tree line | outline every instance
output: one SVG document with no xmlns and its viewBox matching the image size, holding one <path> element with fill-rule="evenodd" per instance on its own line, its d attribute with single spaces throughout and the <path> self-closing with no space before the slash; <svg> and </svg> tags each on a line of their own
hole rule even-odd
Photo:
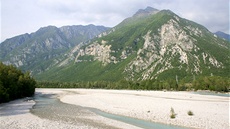
<svg viewBox="0 0 230 129">
<path fill-rule="evenodd" d="M 52 82 L 46 81 L 38 82 L 38 83 L 37 87 L 42 88 L 82 88 L 103 89 L 120 89 L 141 90 L 173 90 L 177 91 L 196 90 L 208 90 L 222 92 L 229 92 L 230 86 L 230 79 L 217 76 L 211 76 L 209 77 L 200 77 L 192 82 L 189 83 L 182 80 L 180 81 L 175 80 L 171 79 L 164 80 L 150 79 L 152 80 L 134 81 L 122 80 L 115 82 L 104 81 L 84 82 Z"/>
<path fill-rule="evenodd" d="M 0 62 L 0 103 L 5 102 L 19 98 L 28 97 L 33 95 L 36 87 L 39 88 L 81 88 L 104 89 L 118 89 L 141 90 L 172 90 L 176 91 L 197 90 L 206 90 L 222 92 L 229 92 L 230 88 L 230 80 L 228 77 L 212 76 L 199 77 L 191 82 L 187 82 L 183 80 L 172 79 L 162 80 L 154 79 L 138 81 L 121 80 L 116 82 L 104 81 L 72 82 L 59 82 L 43 81 L 37 82 L 31 77 L 29 72 L 24 73 L 12 65 L 7 66 Z"/>
<path fill-rule="evenodd" d="M 36 81 L 31 77 L 29 72 L 23 73 L 23 72 L 12 65 L 4 65 L 1 61 L 0 64 L 0 103 L 7 102 L 11 100 L 17 99 L 20 98 L 32 96 L 34 94 L 36 85 Z"/>
</svg>

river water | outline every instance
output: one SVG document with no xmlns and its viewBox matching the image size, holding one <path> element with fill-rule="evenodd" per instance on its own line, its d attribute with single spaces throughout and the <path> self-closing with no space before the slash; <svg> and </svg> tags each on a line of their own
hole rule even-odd
<svg viewBox="0 0 230 129">
<path fill-rule="evenodd" d="M 228 93 L 218 93 L 207 91 L 198 91 L 194 92 L 191 92 L 195 94 L 206 95 L 217 96 L 226 97 L 230 97 L 230 94 Z"/>
<path fill-rule="evenodd" d="M 31 110 L 31 113 L 45 119 L 48 119 L 57 121 L 61 121 L 73 124 L 76 123 L 81 123 L 84 125 L 88 125 L 94 127 L 106 129 L 107 128 L 112 129 L 117 127 L 109 127 L 109 126 L 102 123 L 99 123 L 92 120 L 86 118 L 96 114 L 107 118 L 119 121 L 139 127 L 145 129 L 185 129 L 187 128 L 157 123 L 138 119 L 117 115 L 107 113 L 93 108 L 89 108 L 73 105 L 61 102 L 55 94 L 48 94 L 36 93 L 34 100 L 36 103 Z"/>
</svg>

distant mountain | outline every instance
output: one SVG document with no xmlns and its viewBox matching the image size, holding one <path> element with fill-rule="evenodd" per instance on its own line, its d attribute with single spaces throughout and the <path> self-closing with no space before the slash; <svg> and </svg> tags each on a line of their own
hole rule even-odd
<svg viewBox="0 0 230 129">
<path fill-rule="evenodd" d="M 134 17 L 138 17 L 151 15 L 156 13 L 160 11 L 159 10 L 151 7 L 147 7 L 146 9 L 140 9 L 132 16 Z"/>
<path fill-rule="evenodd" d="M 136 80 L 157 79 L 161 80 L 170 79 L 181 79 L 191 82 L 194 76 L 207 76 L 214 75 L 226 77 L 229 77 L 230 65 L 229 44 L 227 41 L 217 37 L 204 27 L 196 23 L 180 17 L 171 11 L 169 10 L 159 10 L 149 7 L 148 8 L 139 10 L 136 14 L 126 19 L 110 30 L 101 34 L 96 38 L 92 40 L 86 45 L 77 45 L 70 51 L 64 55 L 64 59 L 53 65 L 53 67 L 48 70 L 35 76 L 38 80 L 69 81 L 69 82 L 80 81 L 95 81 L 99 80 L 116 81 L 125 79 L 128 80 Z"/>
<path fill-rule="evenodd" d="M 65 26 L 58 28 L 54 26 L 50 26 L 41 28 L 37 31 L 33 33 L 20 35 L 6 40 L 0 44 L 0 61 L 6 64 L 12 64 L 24 70 L 29 70 L 36 74 L 47 70 L 51 67 L 59 62 L 63 55 L 75 46 L 81 43 L 91 39 L 95 37 L 101 33 L 109 29 L 109 28 L 102 26 L 89 25 L 85 26 L 79 25 L 77 26 Z"/>
<path fill-rule="evenodd" d="M 226 39 L 224 40 L 230 41 L 230 35 L 220 31 L 218 31 L 214 33 L 216 35 L 221 38 Z"/>
</svg>

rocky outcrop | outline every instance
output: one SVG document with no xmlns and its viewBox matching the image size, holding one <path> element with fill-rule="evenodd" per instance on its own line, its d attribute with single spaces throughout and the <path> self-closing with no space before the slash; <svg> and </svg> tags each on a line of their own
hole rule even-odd
<svg viewBox="0 0 230 129">
<path fill-rule="evenodd" d="M 111 48 L 110 50 L 111 45 L 106 45 L 106 41 L 102 41 L 101 44 L 100 44 L 96 42 L 92 44 L 91 44 L 84 49 L 80 49 L 77 56 L 76 55 L 75 62 L 80 62 L 85 61 L 80 58 L 80 57 L 85 56 L 91 56 L 95 57 L 92 59 L 100 61 L 105 65 L 111 62 L 111 58 L 113 57 L 110 56 Z M 88 61 L 92 61 L 90 60 L 85 60 Z"/>
<path fill-rule="evenodd" d="M 196 46 L 197 40 L 192 37 L 190 33 L 197 36 L 202 36 L 202 31 L 197 28 L 194 28 L 190 26 L 182 27 L 179 24 L 179 19 L 178 17 L 174 19 L 171 19 L 165 24 L 161 26 L 158 30 L 159 33 L 155 34 L 150 31 L 143 37 L 145 41 L 143 47 L 144 48 L 139 49 L 137 53 L 137 57 L 132 61 L 128 65 L 124 72 L 128 74 L 127 79 L 133 79 L 136 73 L 140 73 L 141 77 L 138 80 L 152 79 L 157 77 L 161 73 L 170 69 L 177 68 L 181 69 L 182 67 L 186 66 L 186 72 L 190 72 L 195 74 L 202 73 L 202 70 L 200 66 L 200 61 L 203 60 L 203 62 L 217 68 L 223 67 L 223 63 L 218 61 L 208 53 L 199 54 L 193 52 L 199 50 L 200 48 Z M 175 66 L 174 62 L 180 62 L 176 64 Z M 188 33 L 185 31 L 189 30 Z"/>
</svg>

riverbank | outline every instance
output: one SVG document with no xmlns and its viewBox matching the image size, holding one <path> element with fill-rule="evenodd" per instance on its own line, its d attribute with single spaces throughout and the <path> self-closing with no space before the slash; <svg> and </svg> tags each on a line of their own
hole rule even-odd
<svg viewBox="0 0 230 129">
<path fill-rule="evenodd" d="M 151 121 L 188 127 L 191 128 L 197 128 L 204 129 L 202 128 L 229 129 L 229 97 L 193 94 L 188 92 L 174 92 L 152 91 L 140 91 L 118 90 L 108 90 L 72 89 L 67 91 L 71 91 L 72 94 L 61 97 L 61 101 L 67 103 L 78 105 L 85 107 L 91 107 L 96 108 L 109 113 L 128 116 L 131 117 Z M 170 115 L 170 111 L 172 107 L 176 114 L 176 118 L 171 120 Z M 192 111 L 194 115 L 190 116 L 188 115 L 188 111 Z"/>
<path fill-rule="evenodd" d="M 0 104 L 0 128 L 3 129 L 90 129 L 96 129 L 100 128 L 107 129 L 114 129 L 123 128 L 134 129 L 138 129 L 137 127 L 124 123 L 106 118 L 103 117 L 95 114 L 95 113 L 80 109 L 80 107 L 74 106 L 69 108 L 65 108 L 70 105 L 65 105 L 64 103 L 62 107 L 55 107 L 61 109 L 61 112 L 52 112 L 49 114 L 47 113 L 42 115 L 48 115 L 52 114 L 55 118 L 50 118 L 49 116 L 45 117 L 41 117 L 40 115 L 33 115 L 37 113 L 31 113 L 31 109 L 35 103 L 33 100 L 31 100 L 27 101 L 27 97 L 23 99 L 19 99 L 8 103 Z M 38 96 L 38 94 L 45 95 L 65 96 L 66 94 L 70 94 L 63 89 L 36 89 L 36 96 Z M 76 119 L 74 118 L 75 122 L 67 120 L 68 118 L 68 114 L 71 114 L 76 115 Z M 53 111 L 57 111 L 59 110 L 55 110 Z M 59 114 L 54 114 L 57 113 Z M 62 119 L 57 119 L 60 118 Z"/>
<path fill-rule="evenodd" d="M 36 89 L 36 97 L 40 94 L 45 95 L 53 95 L 58 96 L 62 102 L 84 107 L 92 107 L 112 114 L 116 114 L 124 116 L 162 123 L 184 126 L 191 128 L 202 128 L 229 129 L 229 97 L 225 97 L 208 95 L 202 95 L 185 92 L 174 92 L 152 91 L 142 91 L 120 90 L 106 90 L 84 89 Z M 33 100 L 25 101 L 27 99 L 20 99 L 3 104 L 0 104 L 0 127 L 6 129 L 34 129 L 47 128 L 45 129 L 66 128 L 90 129 L 99 128 L 115 128 L 134 129 L 138 127 L 114 120 L 103 117 L 91 112 L 74 107 L 59 107 L 61 109 L 66 109 L 66 114 L 65 111 L 56 115 L 62 115 L 61 117 L 70 114 L 78 114 L 75 122 L 71 122 L 55 119 L 45 117 L 45 118 L 32 114 L 30 110 L 35 103 Z M 170 111 L 172 107 L 176 114 L 176 119 L 170 119 Z M 187 113 L 190 109 L 193 112 L 194 116 L 189 116 Z M 60 112 L 56 109 L 52 111 Z"/>
<path fill-rule="evenodd" d="M 49 129 L 61 129 L 66 127 L 70 128 L 74 128 L 74 125 L 73 125 L 62 123 L 58 121 L 53 121 L 46 119 L 42 119 L 30 113 L 30 110 L 35 103 L 34 101 L 25 101 L 25 99 L 20 99 L 18 100 L 12 101 L 8 103 L 2 104 L 0 106 L 0 128 L 3 129 L 40 129 L 44 128 Z M 80 129 L 85 129 L 87 128 L 81 127 L 79 125 Z"/>
</svg>

